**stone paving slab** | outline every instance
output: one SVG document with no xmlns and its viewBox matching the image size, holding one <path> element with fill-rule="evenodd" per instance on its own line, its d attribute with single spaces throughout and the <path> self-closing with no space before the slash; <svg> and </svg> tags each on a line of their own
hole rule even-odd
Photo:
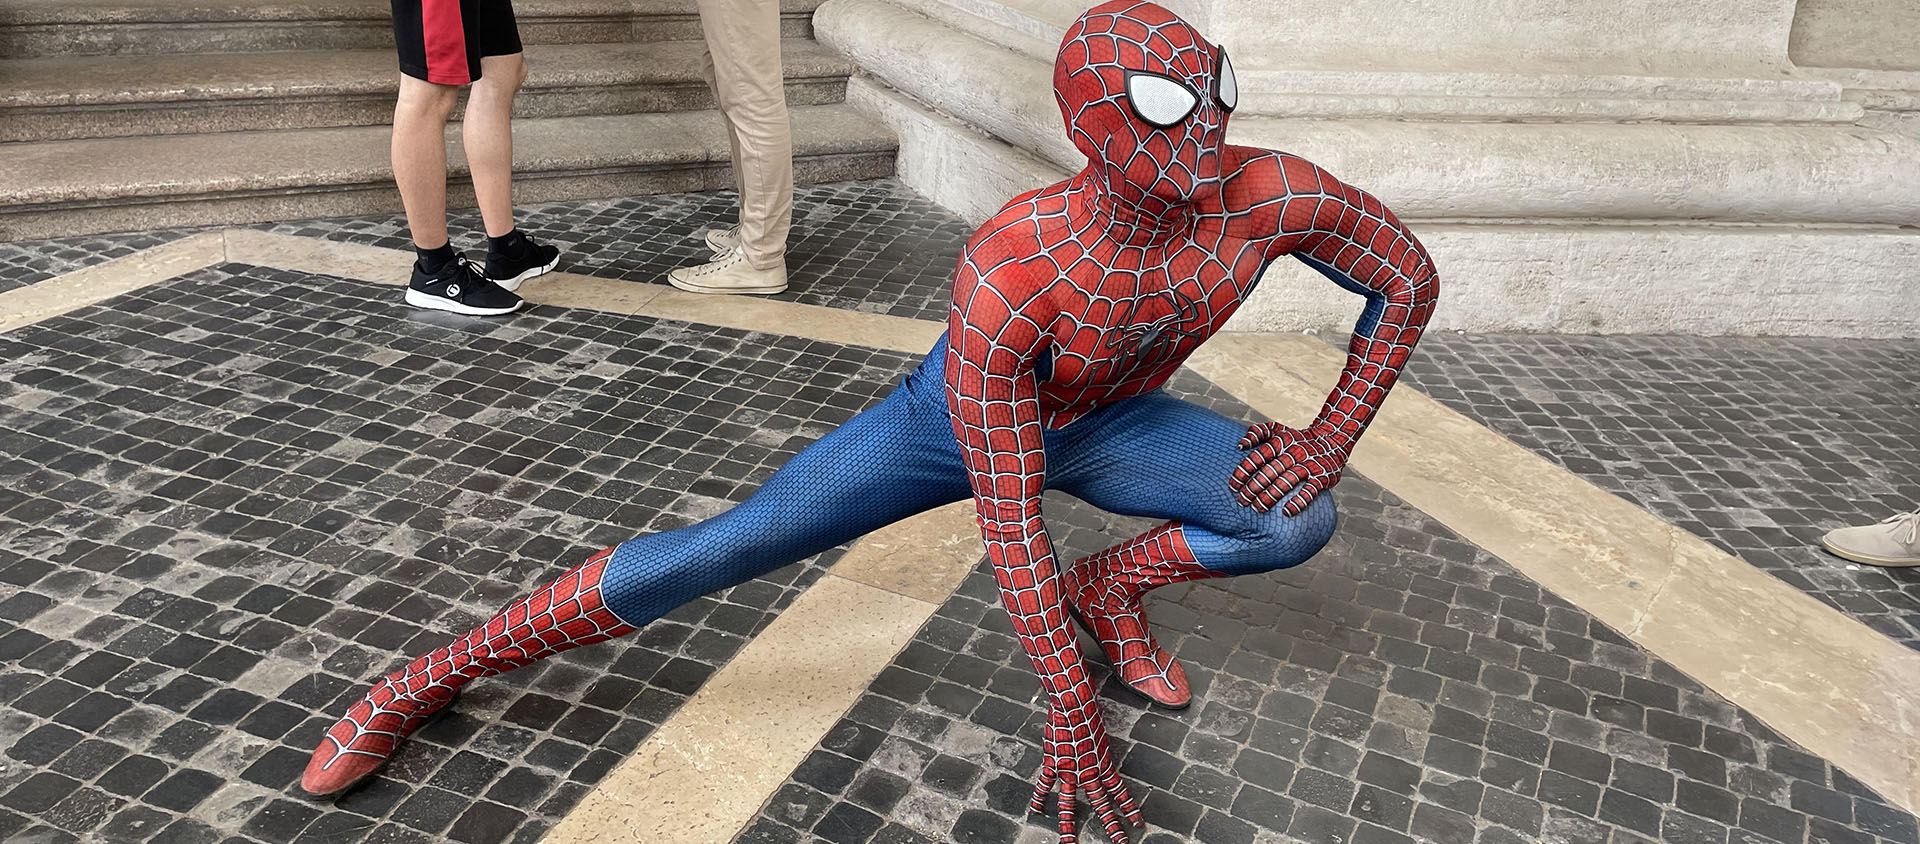
<svg viewBox="0 0 1920 844">
<path fill-rule="evenodd" d="M 311 746 L 373 676 L 467 628 L 562 567 L 639 532 L 677 527 L 740 500 L 787 458 L 892 387 L 913 361 L 897 354 L 635 317 L 544 307 L 502 322 L 392 308 L 390 288 L 258 267 L 225 264 L 0 336 L 0 766 L 0 839 L 34 841 L 534 841 L 822 571 L 835 552 L 685 606 L 640 634 L 471 687 L 456 714 L 425 729 L 378 779 L 333 801 L 309 801 L 293 786 Z"/>
<path fill-rule="evenodd" d="M 176 240 L 192 233 L 188 230 L 158 230 L 154 231 L 43 240 L 0 242 L 0 292 L 16 289 L 86 267 Z"/>
<path fill-rule="evenodd" d="M 914 318 L 944 320 L 947 311 L 952 270 L 973 227 L 892 179 L 796 186 L 793 230 L 788 244 L 789 290 L 772 299 Z M 519 226 L 536 238 L 562 248 L 561 271 L 665 285 L 668 270 L 707 260 L 709 252 L 700 236 L 704 230 L 735 223 L 737 195 L 730 190 L 539 204 L 517 208 Z M 267 224 L 258 227 L 276 232 L 403 249 L 412 249 L 403 214 Z M 486 247 L 477 210 L 453 211 L 449 221 L 456 246 L 482 258 Z"/>
<path fill-rule="evenodd" d="M 1653 840 L 1691 844 L 1863 844 L 1920 841 L 1914 820 L 1832 766 L 1792 745 L 1751 717 L 1365 479 L 1350 473 L 1337 490 L 1342 527 L 1326 551 L 1290 571 L 1171 587 L 1153 592 L 1147 610 L 1161 640 L 1185 660 L 1196 693 L 1191 709 L 1175 713 L 1149 709 L 1099 667 L 1108 724 L 1148 821 L 1148 844 L 1261 842 L 1634 844 Z M 1039 689 L 984 570 L 946 603 L 736 840 L 742 844 L 1050 841 L 1050 823 L 1025 812 L 1038 761 Z M 1111 517 L 1062 496 L 1047 501 L 1047 516 L 1063 556 L 1084 555 L 1136 534 L 1149 522 Z M 1189 372 L 1172 389 L 1239 419 L 1252 413 Z"/>
<path fill-rule="evenodd" d="M 0 338 L 0 839 L 30 829 L 50 840 L 237 840 L 532 840 L 818 573 L 831 554 L 670 617 L 666 638 L 590 649 L 502 680 L 413 745 L 374 801 L 328 808 L 285 790 L 320 729 L 394 657 L 439 643 L 568 560 L 642 530 L 676 525 L 744 496 L 793 451 L 891 386 L 908 358 L 799 340 L 547 307 L 499 324 L 397 310 L 391 289 L 325 279 L 309 297 L 313 276 L 229 265 L 141 293 Z M 1179 714 L 1149 712 L 1116 686 L 1109 720 L 1161 827 L 1155 840 L 1518 841 L 1916 842 L 1913 819 L 1374 486 L 1353 476 L 1339 489 L 1346 539 L 1292 572 L 1161 591 L 1148 610 L 1188 661 L 1205 703 Z M 1898 374 L 1920 369 L 1920 348 L 1907 341 L 1433 336 L 1416 353 L 1408 381 L 1471 417 L 1912 645 L 1918 593 L 1909 578 L 1831 561 L 1809 544 L 1823 530 L 1914 506 L 1915 395 Z M 1047 840 L 1021 804 L 1037 761 L 1032 680 L 986 579 L 973 577 L 777 796 L 741 840 Z M 949 270 L 970 228 L 889 180 L 800 189 L 788 301 L 927 319 L 943 318 Z M 568 246 L 572 271 L 648 283 L 704 254 L 696 233 L 732 219 L 730 191 L 524 208 L 527 229 Z M 0 290 L 56 272 L 132 248 L 111 237 L 0 246 Z M 580 427 L 577 463 L 513 452 L 541 437 L 509 418 L 547 407 L 559 425 L 605 393 L 621 412 Z M 1095 551 L 1143 526 L 1061 498 L 1047 511 L 1068 554 Z M 277 231 L 405 249 L 403 221 L 380 216 L 267 226 Z M 709 419 L 802 419 L 783 442 L 717 443 Z M 376 440 L 340 396 L 399 407 L 415 419 Z M 474 367 L 537 367 L 538 401 L 517 387 L 467 384 Z M 606 439 L 648 439 L 651 480 L 622 478 Z M 671 405 L 702 374 L 751 372 L 762 379 Z M 635 395 L 650 396 L 659 431 L 610 433 L 607 418 L 634 418 Z M 589 360 L 590 337 L 631 336 L 650 354 Z M 245 283 L 263 291 L 201 296 L 185 311 L 163 291 Z M 1246 409 L 1186 374 L 1175 387 L 1239 417 Z M 432 621 L 380 584 L 425 585 Z M 466 519 L 381 511 L 382 507 L 475 507 Z M 195 466 L 171 464 L 181 444 L 206 452 Z M 282 620 L 274 598 L 319 614 Z M 373 337 L 383 357 L 341 351 Z M 207 381 L 241 378 L 237 399 Z M 296 345 L 327 357 L 290 363 Z M 24 358 L 10 343 L 47 338 Z M 301 444 L 302 426 L 336 439 Z M 451 350 L 460 372 L 432 365 Z"/>
<path fill-rule="evenodd" d="M 1408 383 L 1490 429 L 1720 547 L 1910 647 L 1920 649 L 1920 570 L 1855 565 L 1822 552 L 1817 540 L 1832 527 L 1870 523 L 1920 505 L 1920 340 L 1844 340 L 1811 338 L 1598 337 L 1435 333 L 1424 339 L 1408 370 Z"/>
</svg>

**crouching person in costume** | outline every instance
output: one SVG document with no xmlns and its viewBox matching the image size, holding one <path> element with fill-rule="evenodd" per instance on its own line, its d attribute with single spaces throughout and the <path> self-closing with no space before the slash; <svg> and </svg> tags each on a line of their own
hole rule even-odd
<svg viewBox="0 0 1920 844">
<path fill-rule="evenodd" d="M 1055 65 L 1056 94 L 1070 133 L 1089 165 L 1066 182 L 1017 197 L 969 240 L 956 271 L 948 333 L 891 395 L 797 455 L 746 502 L 706 521 L 604 550 L 467 634 L 379 681 L 319 745 L 302 782 L 314 794 L 341 790 L 371 772 L 467 682 L 633 631 L 695 597 L 745 581 L 922 511 L 971 496 L 1006 608 L 1043 685 L 1050 710 L 1033 808 L 1057 794 L 1062 840 L 1072 841 L 1077 798 L 1083 798 L 1116 841 L 1139 815 L 1117 769 L 1069 619 L 1076 617 L 1093 632 L 1124 682 L 1163 706 L 1179 708 L 1190 700 L 1184 670 L 1155 641 L 1140 611 L 1145 591 L 1177 582 L 1268 571 L 1301 563 L 1323 547 L 1335 527 L 1330 489 L 1428 321 L 1439 283 L 1424 249 L 1379 201 L 1298 157 L 1223 142 L 1238 89 L 1227 53 L 1153 3 L 1119 0 L 1088 11 L 1068 30 Z M 1162 384 L 1243 303 L 1268 262 L 1290 254 L 1367 300 L 1335 391 L 1311 425 L 1246 424 L 1165 395 Z M 1111 512 L 1166 520 L 1140 537 L 1062 567 L 1053 555 L 1039 506 L 1044 490 L 1056 488 Z"/>
</svg>

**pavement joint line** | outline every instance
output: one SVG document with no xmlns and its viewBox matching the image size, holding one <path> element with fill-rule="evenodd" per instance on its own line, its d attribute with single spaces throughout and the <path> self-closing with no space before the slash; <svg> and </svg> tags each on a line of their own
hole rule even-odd
<svg viewBox="0 0 1920 844">
<path fill-rule="evenodd" d="M 591 791 L 544 839 L 553 842 L 645 842 L 649 844 L 706 844 L 730 840 L 754 820 L 785 779 L 820 742 L 972 570 L 979 557 L 969 502 L 960 502 L 906 519 L 859 540 L 818 583 L 809 588 L 725 665 L 633 753 Z"/>
<path fill-rule="evenodd" d="M 33 284 L 0 293 L 0 332 L 5 332 L 220 263 L 225 254 L 222 232 L 205 232 L 79 269 Z"/>
<path fill-rule="evenodd" d="M 1912 761 L 1920 758 L 1920 654 L 1693 535 L 1551 463 L 1417 391 L 1400 389 L 1392 394 L 1353 456 L 1352 467 L 1402 499 L 1757 717 L 1772 729 L 1830 761 L 1908 812 L 1920 807 L 1920 778 Z M 1188 365 L 1272 419 L 1303 418 L 1317 412 L 1343 357 L 1340 351 L 1306 336 L 1226 335 L 1199 350 Z"/>
<path fill-rule="evenodd" d="M 1533 454 L 1409 387 L 1394 392 L 1354 456 L 1353 468 L 1738 705 L 1784 736 L 1828 759 L 1909 812 L 1920 807 L 1920 655 L 1723 551 Z M 405 283 L 405 251 L 244 229 L 203 233 L 0 294 L 0 331 L 6 331 L 227 260 L 385 284 Z M 665 318 L 907 352 L 928 349 L 944 323 L 768 300 L 686 294 L 668 287 L 555 272 L 525 289 L 539 303 Z M 1341 362 L 1338 350 L 1310 337 L 1226 333 L 1196 352 L 1188 366 L 1270 418 L 1304 418 L 1316 413 Z M 832 576 L 833 580 L 919 606 L 934 593 Z M 548 840 L 589 840 L 558 836 L 580 812 L 576 809 Z M 767 795 L 761 794 L 740 821 L 743 826 Z M 609 790 L 617 775 L 602 783 L 588 801 Z M 893 648 L 859 687 L 886 665 Z M 858 696 L 854 689 L 834 717 Z"/>
<path fill-rule="evenodd" d="M 551 842 L 646 842 L 650 844 L 704 844 L 731 839 L 749 825 L 783 782 L 966 577 L 980 557 L 971 501 L 934 509 L 869 534 L 856 542 L 821 581 L 805 592 L 737 654 L 545 836 Z M 792 695 L 765 688 L 770 677 L 804 677 L 807 695 Z M 828 660 L 815 671 L 801 670 L 811 660 Z M 880 630 L 882 641 L 869 641 Z"/>
<path fill-rule="evenodd" d="M 645 842 L 649 844 L 707 844 L 730 841 L 755 818 L 768 799 L 937 609 L 937 605 L 828 573 L 802 593 L 555 825 L 542 840 L 571 843 Z"/>
</svg>

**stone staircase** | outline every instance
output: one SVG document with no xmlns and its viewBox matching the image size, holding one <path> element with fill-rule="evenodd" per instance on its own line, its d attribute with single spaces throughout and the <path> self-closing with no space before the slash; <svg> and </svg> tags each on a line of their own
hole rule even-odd
<svg viewBox="0 0 1920 844">
<path fill-rule="evenodd" d="M 388 124 L 398 79 L 385 0 L 82 0 L 0 0 L 0 240 L 397 211 L 400 207 L 387 162 Z M 520 203 L 717 188 L 732 185 L 725 132 L 700 72 L 700 29 L 692 0 L 524 0 L 515 4 L 531 75 L 516 104 L 516 200 Z M 793 120 L 796 179 L 802 183 L 883 176 L 892 173 L 895 142 L 889 130 L 843 103 L 852 64 L 811 40 L 810 13 L 818 0 L 789 0 L 782 8 L 783 63 Z M 452 204 L 470 203 L 456 125 L 449 127 Z"/>
<path fill-rule="evenodd" d="M 1317 4 L 1308 17 L 1272 0 L 1183 0 L 1177 7 L 1233 55 L 1240 94 L 1228 141 L 1300 154 L 1381 198 L 1417 231 L 1446 279 L 1435 328 L 1509 332 L 1733 334 L 1905 337 L 1920 328 L 1920 71 L 1808 71 L 1785 56 L 1793 0 L 1648 2 L 1626 17 L 1618 0 L 1565 0 L 1488 20 L 1478 0 Z M 896 171 L 900 181 L 970 220 L 985 220 L 1010 196 L 1059 180 L 1085 165 L 1063 129 L 1050 81 L 1060 35 L 1085 6 L 1065 0 L 824 0 L 813 19 L 819 41 L 858 64 L 846 101 L 885 122 L 900 139 Z M 1357 300 L 1302 264 L 1277 262 L 1229 327 L 1246 330 L 1348 329 L 1359 311 Z"/>
</svg>

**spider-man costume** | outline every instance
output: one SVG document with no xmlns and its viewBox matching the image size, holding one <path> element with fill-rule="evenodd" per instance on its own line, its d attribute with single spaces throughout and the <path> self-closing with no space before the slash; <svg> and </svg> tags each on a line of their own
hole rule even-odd
<svg viewBox="0 0 1920 844">
<path fill-rule="evenodd" d="M 311 793 L 336 792 L 369 773 L 464 684 L 567 649 L 625 634 L 698 596 L 741 582 L 925 510 L 972 495 L 1004 604 L 1045 689 L 1050 709 L 1034 809 L 1057 792 L 1062 842 L 1074 840 L 1076 799 L 1084 796 L 1116 842 L 1139 815 L 1117 770 L 1068 618 L 1077 616 L 1092 631 L 1124 682 L 1162 705 L 1184 707 L 1190 697 L 1181 665 L 1156 644 L 1140 611 L 1141 595 L 1158 585 L 1296 566 L 1321 549 L 1334 529 L 1333 487 L 1358 437 L 1394 382 L 1431 314 L 1439 283 L 1424 249 L 1380 202 L 1294 155 L 1224 144 L 1224 129 L 1239 92 L 1226 54 L 1170 12 L 1150 2 L 1116 0 L 1088 11 L 1067 31 L 1055 68 L 1056 94 L 1070 133 L 1090 164 L 1070 180 L 1017 197 L 970 238 L 956 270 L 948 332 L 892 395 L 802 451 L 738 508 L 682 529 L 637 538 L 600 553 L 449 645 L 382 679 L 322 740 L 302 781 Z M 1304 430 L 1269 422 L 1248 426 L 1160 392 L 1162 384 L 1243 302 L 1268 262 L 1291 254 L 1367 300 L 1336 387 L 1318 417 Z M 1059 570 L 1040 514 L 1045 489 L 1059 489 L 1108 511 L 1167 520 L 1141 536 Z"/>
</svg>

